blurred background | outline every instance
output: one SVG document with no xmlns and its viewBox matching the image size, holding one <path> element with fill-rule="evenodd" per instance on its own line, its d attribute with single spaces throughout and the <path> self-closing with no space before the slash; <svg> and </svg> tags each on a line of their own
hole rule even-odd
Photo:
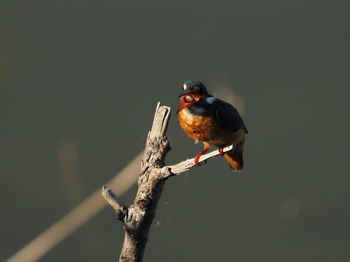
<svg viewBox="0 0 350 262">
<path fill-rule="evenodd" d="M 202 147 L 193 143 L 178 126 L 175 111 L 179 102 L 177 96 L 185 79 L 196 79 L 204 82 L 211 93 L 235 103 L 242 113 L 249 130 L 245 154 L 245 172 L 234 176 L 223 158 L 216 158 L 203 167 L 196 168 L 167 182 L 152 229 L 144 261 L 202 261 L 283 262 L 296 261 L 341 262 L 350 261 L 349 156 L 349 68 L 350 64 L 349 1 L 252 0 L 222 1 L 109 1 L 42 1 L 0 0 L 0 203 L 1 209 L 0 260 L 5 261 L 118 173 L 143 149 L 147 132 L 150 128 L 157 100 L 172 107 L 173 111 L 168 134 L 173 148 L 166 159 L 169 164 L 194 156 Z M 124 234 L 110 207 L 104 209 L 42 257 L 39 261 L 117 261 Z M 120 198 L 129 205 L 136 191 L 135 185 Z"/>
</svg>

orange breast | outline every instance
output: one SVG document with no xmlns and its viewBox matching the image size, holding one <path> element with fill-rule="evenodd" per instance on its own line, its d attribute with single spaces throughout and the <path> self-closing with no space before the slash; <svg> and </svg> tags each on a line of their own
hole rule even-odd
<svg viewBox="0 0 350 262">
<path fill-rule="evenodd" d="M 211 140 L 212 132 L 215 126 L 215 120 L 211 117 L 192 114 L 188 109 L 183 109 L 185 110 L 180 111 L 178 115 L 180 125 L 182 128 L 187 134 L 190 137 L 197 141 L 207 141 Z"/>
</svg>

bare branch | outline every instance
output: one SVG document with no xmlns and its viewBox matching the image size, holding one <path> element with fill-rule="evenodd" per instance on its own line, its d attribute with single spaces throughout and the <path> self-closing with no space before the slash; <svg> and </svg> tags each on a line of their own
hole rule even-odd
<svg viewBox="0 0 350 262">
<path fill-rule="evenodd" d="M 109 188 L 105 186 L 103 186 L 102 189 L 102 195 L 104 198 L 115 211 L 117 215 L 118 220 L 123 221 L 125 216 L 127 215 L 127 208 L 122 204 L 120 202 L 114 192 Z"/>
<path fill-rule="evenodd" d="M 124 222 L 125 236 L 119 262 L 141 262 L 143 257 L 144 252 L 152 222 L 155 216 L 155 213 L 166 179 L 171 176 L 178 175 L 186 171 L 195 166 L 194 158 L 186 160 L 174 165 L 169 166 L 165 166 L 164 162 L 168 151 L 170 150 L 169 142 L 166 135 L 170 114 L 170 108 L 166 106 L 162 106 L 158 103 L 156 109 L 151 130 L 148 134 L 143 158 L 141 162 L 141 170 L 138 181 L 138 190 L 132 205 L 126 209 L 117 199 L 111 190 L 107 187 L 103 187 L 102 192 L 103 196 L 117 213 L 118 219 Z M 199 160 L 202 163 L 216 156 L 220 155 L 220 151 L 216 150 L 202 156 Z M 233 145 L 224 148 L 224 152 L 232 150 Z"/>
<path fill-rule="evenodd" d="M 178 163 L 174 165 L 167 166 L 162 168 L 162 174 L 163 178 L 168 178 L 169 176 L 178 175 L 187 171 L 193 167 L 195 166 L 194 158 L 190 159 L 188 159 Z M 219 150 L 215 150 L 211 152 L 206 154 L 205 154 L 199 158 L 199 163 L 204 163 L 211 158 L 219 156 L 220 154 Z M 232 150 L 234 146 L 232 145 L 225 147 L 222 152 L 227 152 Z M 164 171 L 166 170 L 170 171 L 168 172 Z"/>
<path fill-rule="evenodd" d="M 160 106 L 160 101 L 159 103 L 158 101 L 156 110 L 152 127 L 150 133 L 150 138 L 153 139 L 156 137 L 161 137 L 165 136 L 166 130 L 167 130 L 168 122 L 170 115 L 170 107 L 164 106 Z"/>
</svg>

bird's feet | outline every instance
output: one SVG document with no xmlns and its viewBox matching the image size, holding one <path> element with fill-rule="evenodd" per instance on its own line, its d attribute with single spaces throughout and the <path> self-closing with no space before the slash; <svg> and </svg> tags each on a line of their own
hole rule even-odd
<svg viewBox="0 0 350 262">
<path fill-rule="evenodd" d="M 200 153 L 195 156 L 194 162 L 196 166 L 197 166 L 201 165 L 199 161 L 200 157 L 204 154 L 209 150 L 209 146 L 205 146 L 205 147 Z"/>
<path fill-rule="evenodd" d="M 221 156 L 223 156 L 225 154 L 223 146 L 222 148 L 219 148 L 218 150 Z"/>
<path fill-rule="evenodd" d="M 199 159 L 203 154 L 204 153 L 200 153 L 196 155 L 194 161 L 194 162 L 196 166 L 200 166 L 201 165 L 199 161 Z"/>
</svg>

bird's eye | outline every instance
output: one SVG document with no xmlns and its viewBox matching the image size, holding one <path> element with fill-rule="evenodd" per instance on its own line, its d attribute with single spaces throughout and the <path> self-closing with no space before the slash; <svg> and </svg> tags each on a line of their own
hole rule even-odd
<svg viewBox="0 0 350 262">
<path fill-rule="evenodd" d="M 193 97 L 188 95 L 189 96 L 187 96 L 183 99 L 187 102 L 191 102 L 195 99 Z"/>
</svg>

